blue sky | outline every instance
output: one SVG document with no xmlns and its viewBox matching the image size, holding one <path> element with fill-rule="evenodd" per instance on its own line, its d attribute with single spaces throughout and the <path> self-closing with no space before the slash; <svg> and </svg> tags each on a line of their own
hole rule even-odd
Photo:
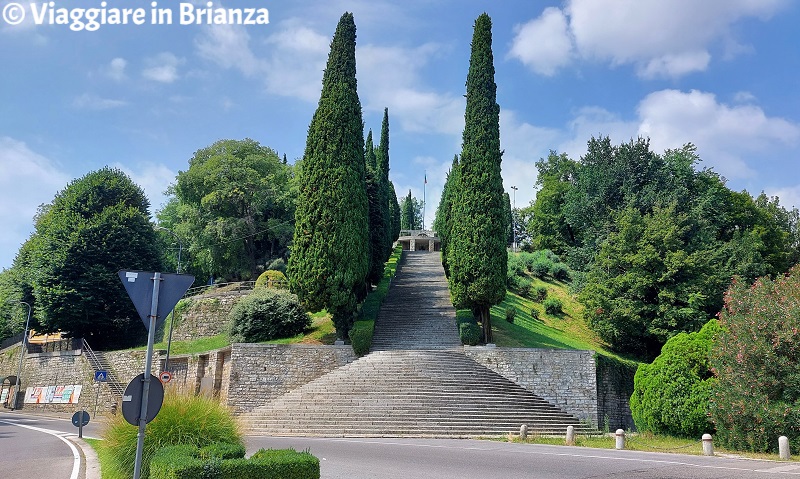
<svg viewBox="0 0 800 479">
<path fill-rule="evenodd" d="M 37 206 L 48 201 L 71 180 L 106 165 L 120 167 L 144 188 L 156 210 L 164 201 L 163 192 L 196 151 L 222 138 L 253 138 L 293 160 L 302 155 L 308 125 L 316 107 L 331 35 L 342 12 L 353 11 L 358 31 L 357 61 L 359 90 L 366 127 L 379 132 L 383 107 L 389 107 L 391 175 L 399 195 L 410 190 L 421 199 L 425 170 L 428 178 L 426 224 L 431 223 L 451 157 L 460 151 L 465 85 L 473 21 L 484 10 L 492 17 L 505 187 L 517 186 L 516 206 L 525 206 L 535 197 L 536 161 L 553 149 L 579 159 L 590 136 L 607 135 L 616 143 L 647 135 L 655 152 L 694 142 L 704 163 L 727 178 L 732 189 L 779 196 L 784 206 L 800 206 L 800 3 L 786 0 L 569 0 L 562 2 L 519 0 L 294 1 L 231 0 L 213 3 L 214 8 L 268 8 L 269 25 L 179 25 L 180 1 L 159 0 L 158 7 L 175 11 L 172 25 L 104 25 L 94 31 L 72 31 L 68 25 L 35 24 L 30 3 L 20 2 L 25 18 L 18 26 L 10 0 L 0 0 L 0 8 L 11 17 L 0 19 L 0 223 L 0 268 L 9 267 L 21 243 L 30 235 Z M 107 8 L 143 8 L 150 15 L 150 0 L 106 0 Z M 55 8 L 99 8 L 100 1 L 55 1 Z"/>
</svg>

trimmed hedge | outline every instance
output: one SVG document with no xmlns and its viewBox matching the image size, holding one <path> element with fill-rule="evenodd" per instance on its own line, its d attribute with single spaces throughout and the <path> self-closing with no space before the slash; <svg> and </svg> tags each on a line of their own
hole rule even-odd
<svg viewBox="0 0 800 479">
<path fill-rule="evenodd" d="M 320 464 L 318 458 L 307 452 L 297 452 L 292 449 L 278 450 L 259 450 L 249 459 L 244 459 L 244 453 L 233 458 L 203 457 L 204 451 L 194 446 L 183 445 L 163 448 L 153 457 L 150 467 L 150 477 L 154 479 L 320 479 Z M 215 448 L 220 451 L 233 452 L 232 448 L 226 449 L 226 445 L 214 444 Z M 204 449 L 207 455 L 210 447 Z"/>
<path fill-rule="evenodd" d="M 368 353 L 370 349 L 373 335 L 375 322 L 372 320 L 367 321 L 356 321 L 351 328 L 349 332 L 349 336 L 354 353 L 358 356 L 362 356 Z"/>
<path fill-rule="evenodd" d="M 459 324 L 459 336 L 462 344 L 473 346 L 477 345 L 480 341 L 482 334 L 482 330 L 481 326 L 474 322 L 463 322 Z"/>
<path fill-rule="evenodd" d="M 257 279 L 254 286 L 255 288 L 270 287 L 284 289 L 288 289 L 288 281 L 283 272 L 275 270 L 269 270 L 262 272 Z"/>
</svg>

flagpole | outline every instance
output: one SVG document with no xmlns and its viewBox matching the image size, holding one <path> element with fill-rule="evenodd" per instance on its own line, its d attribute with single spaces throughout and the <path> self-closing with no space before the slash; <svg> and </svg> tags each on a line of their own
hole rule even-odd
<svg viewBox="0 0 800 479">
<path fill-rule="evenodd" d="M 427 177 L 426 170 L 424 174 L 423 195 L 423 212 L 422 225 L 422 229 L 425 230 L 425 221 L 426 199 L 426 193 Z"/>
</svg>

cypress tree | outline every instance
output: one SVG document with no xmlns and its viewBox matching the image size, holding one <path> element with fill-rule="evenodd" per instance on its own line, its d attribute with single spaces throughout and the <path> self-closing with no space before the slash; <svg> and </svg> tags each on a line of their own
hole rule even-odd
<svg viewBox="0 0 800 479">
<path fill-rule="evenodd" d="M 299 189 L 293 245 L 287 271 L 292 289 L 308 309 L 316 311 L 326 309 L 331 313 L 339 339 L 347 336 L 359 298 L 364 295 L 368 264 L 368 216 L 362 111 L 357 91 L 355 51 L 356 27 L 351 13 L 344 13 L 340 20 L 333 38 L 326 68 L 324 72 L 322 90 L 318 106 L 310 125 L 298 185 Z"/>
<path fill-rule="evenodd" d="M 366 188 L 368 200 L 369 218 L 369 247 L 370 263 L 368 277 L 368 282 L 372 284 L 378 284 L 383 275 L 384 265 L 386 258 L 384 253 L 387 233 L 384 227 L 384 219 L 382 213 L 382 209 L 388 210 L 388 200 L 384 201 L 385 195 L 381 195 L 382 184 L 380 171 L 377 170 L 379 166 L 376 160 L 373 142 L 372 131 L 370 130 L 367 136 L 365 147 L 366 175 Z"/>
<path fill-rule="evenodd" d="M 388 183 L 389 191 L 389 213 L 391 226 L 390 231 L 392 242 L 396 241 L 398 239 L 401 228 L 401 214 L 400 207 L 393 183 L 391 181 Z"/>
<path fill-rule="evenodd" d="M 378 150 L 376 153 L 377 159 L 377 169 L 380 179 L 379 201 L 381 206 L 381 218 L 384 237 L 382 246 L 384 251 L 383 262 L 387 261 L 391 253 L 393 241 L 397 238 L 392 236 L 392 222 L 390 214 L 390 209 L 391 205 L 389 183 L 389 131 L 388 108 L 385 108 L 382 123 L 380 140 Z"/>
<path fill-rule="evenodd" d="M 450 170 L 447 175 L 439 205 L 436 212 L 436 217 L 434 223 L 434 227 L 440 240 L 441 255 L 445 273 L 449 278 L 449 269 L 447 252 L 448 248 L 448 242 L 451 236 L 453 208 L 456 199 L 459 170 L 458 155 L 454 155 L 453 163 Z"/>
<path fill-rule="evenodd" d="M 474 25 L 469 71 L 467 76 L 465 122 L 460 160 L 460 177 L 457 200 L 453 209 L 453 225 L 448 249 L 450 274 L 449 283 L 454 304 L 459 308 L 471 308 L 481 322 L 486 343 L 492 342 L 490 307 L 502 301 L 506 293 L 507 252 L 505 247 L 506 233 L 506 218 L 504 214 L 504 198 L 501 173 L 501 157 L 499 129 L 499 106 L 496 101 L 492 47 L 491 18 L 485 13 L 477 18 Z"/>
<path fill-rule="evenodd" d="M 413 230 L 417 229 L 415 219 L 415 214 L 414 201 L 411 190 L 409 190 L 408 195 L 403 200 L 400 205 L 401 211 L 401 230 Z"/>
</svg>

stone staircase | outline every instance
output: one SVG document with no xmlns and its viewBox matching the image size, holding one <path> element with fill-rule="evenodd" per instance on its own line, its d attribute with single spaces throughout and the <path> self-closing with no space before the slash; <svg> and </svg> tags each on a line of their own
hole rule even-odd
<svg viewBox="0 0 800 479">
<path fill-rule="evenodd" d="M 526 424 L 530 434 L 563 435 L 570 424 L 579 433 L 594 432 L 575 418 L 527 390 L 465 356 L 456 331 L 455 316 L 439 254 L 424 252 L 405 252 L 402 261 L 377 320 L 371 353 L 241 416 L 241 422 L 247 434 L 291 436 L 368 437 L 470 437 L 518 434 L 521 425 Z"/>
<path fill-rule="evenodd" d="M 124 393 L 125 387 L 119 380 L 112 366 L 105 357 L 103 352 L 99 351 L 94 351 L 84 339 L 83 341 L 83 351 L 86 358 L 95 371 L 104 370 L 108 372 L 108 378 L 106 383 L 110 391 L 116 400 L 121 400 Z"/>
<path fill-rule="evenodd" d="M 461 344 L 455 325 L 455 311 L 452 304 L 439 253 L 419 252 L 404 252 L 402 261 L 379 313 L 372 344 L 371 351 L 394 350 L 427 350 L 460 348 Z"/>
</svg>

